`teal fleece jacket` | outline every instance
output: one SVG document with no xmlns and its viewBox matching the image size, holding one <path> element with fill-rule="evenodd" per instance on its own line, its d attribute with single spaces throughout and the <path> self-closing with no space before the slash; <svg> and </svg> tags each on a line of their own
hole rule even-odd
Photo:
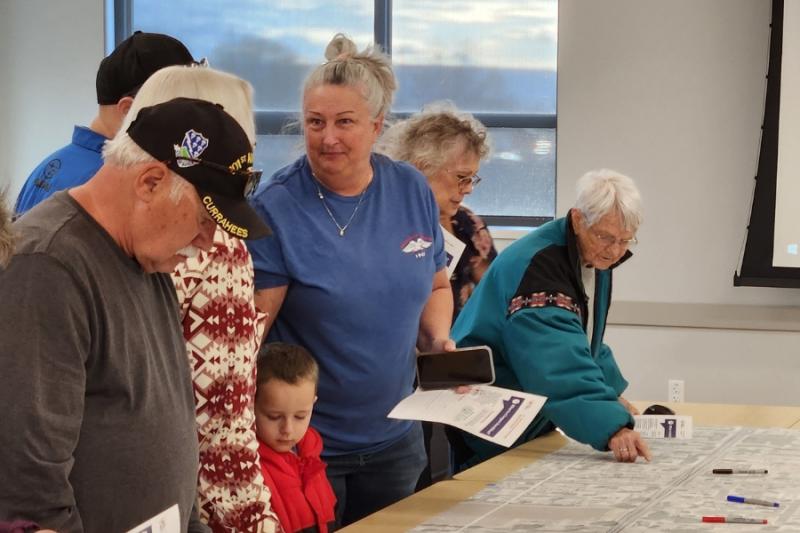
<svg viewBox="0 0 800 533">
<path fill-rule="evenodd" d="M 633 418 L 617 399 L 627 386 L 610 349 L 603 341 L 612 288 L 612 269 L 630 256 L 630 251 L 611 269 L 596 271 L 593 305 L 593 337 L 590 343 L 586 333 L 587 306 L 589 302 L 582 283 L 576 237 L 568 216 L 545 224 L 511 245 L 500 254 L 483 277 L 453 326 L 452 337 L 460 347 L 482 345 L 491 346 L 493 353 L 497 386 L 542 395 L 548 398 L 543 408 L 515 444 L 520 444 L 556 427 L 574 439 L 605 452 L 609 438 L 623 427 L 633 427 Z M 476 455 L 467 465 L 487 459 L 502 452 L 504 448 L 468 434 L 463 434 L 464 440 Z"/>
</svg>

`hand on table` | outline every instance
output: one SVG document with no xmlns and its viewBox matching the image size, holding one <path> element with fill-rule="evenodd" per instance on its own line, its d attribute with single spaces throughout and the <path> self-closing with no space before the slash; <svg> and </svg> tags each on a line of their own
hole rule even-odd
<svg viewBox="0 0 800 533">
<path fill-rule="evenodd" d="M 652 456 L 646 443 L 639 433 L 624 426 L 616 433 L 611 438 L 608 443 L 609 450 L 613 452 L 616 460 L 620 462 L 635 462 L 639 456 L 650 462 Z"/>
</svg>

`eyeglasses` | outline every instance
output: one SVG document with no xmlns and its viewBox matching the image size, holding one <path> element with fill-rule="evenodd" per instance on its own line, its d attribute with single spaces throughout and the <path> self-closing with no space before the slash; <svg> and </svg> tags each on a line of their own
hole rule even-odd
<svg viewBox="0 0 800 533">
<path fill-rule="evenodd" d="M 459 190 L 463 191 L 465 189 L 470 185 L 474 188 L 483 180 L 477 173 L 471 176 L 462 177 L 458 177 L 456 171 L 450 171 L 456 174 Z"/>
<path fill-rule="evenodd" d="M 206 160 L 186 157 L 176 156 L 173 160 L 177 162 L 181 161 L 195 164 L 199 164 L 231 175 L 239 177 L 244 179 L 243 196 L 248 197 L 254 193 L 260 182 L 263 172 L 262 170 L 250 167 L 237 170 L 232 170 L 227 166 Z"/>
<path fill-rule="evenodd" d="M 618 243 L 623 248 L 633 248 L 639 241 L 634 237 L 630 239 L 619 239 L 609 234 L 602 232 L 592 231 L 593 236 L 606 248 L 610 247 Z"/>
</svg>

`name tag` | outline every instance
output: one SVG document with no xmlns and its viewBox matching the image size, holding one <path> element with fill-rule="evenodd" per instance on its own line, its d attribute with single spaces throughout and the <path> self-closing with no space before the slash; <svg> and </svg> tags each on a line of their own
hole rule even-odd
<svg viewBox="0 0 800 533">
<path fill-rule="evenodd" d="M 448 277 L 452 277 L 453 273 L 466 246 L 467 245 L 442 227 L 442 231 L 445 242 L 445 249 L 447 260 L 447 269 Z"/>
</svg>

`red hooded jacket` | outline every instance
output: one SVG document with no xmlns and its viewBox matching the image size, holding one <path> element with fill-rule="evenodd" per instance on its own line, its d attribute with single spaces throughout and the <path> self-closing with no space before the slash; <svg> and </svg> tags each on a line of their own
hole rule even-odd
<svg viewBox="0 0 800 533">
<path fill-rule="evenodd" d="M 309 427 L 305 435 L 296 445 L 297 453 L 289 452 L 276 452 L 259 440 L 259 452 L 262 473 L 265 481 L 271 492 L 271 507 L 276 514 L 285 533 L 310 532 L 326 533 L 334 527 L 336 498 L 325 474 L 326 465 L 320 458 L 322 447 L 322 440 L 317 431 Z"/>
</svg>

